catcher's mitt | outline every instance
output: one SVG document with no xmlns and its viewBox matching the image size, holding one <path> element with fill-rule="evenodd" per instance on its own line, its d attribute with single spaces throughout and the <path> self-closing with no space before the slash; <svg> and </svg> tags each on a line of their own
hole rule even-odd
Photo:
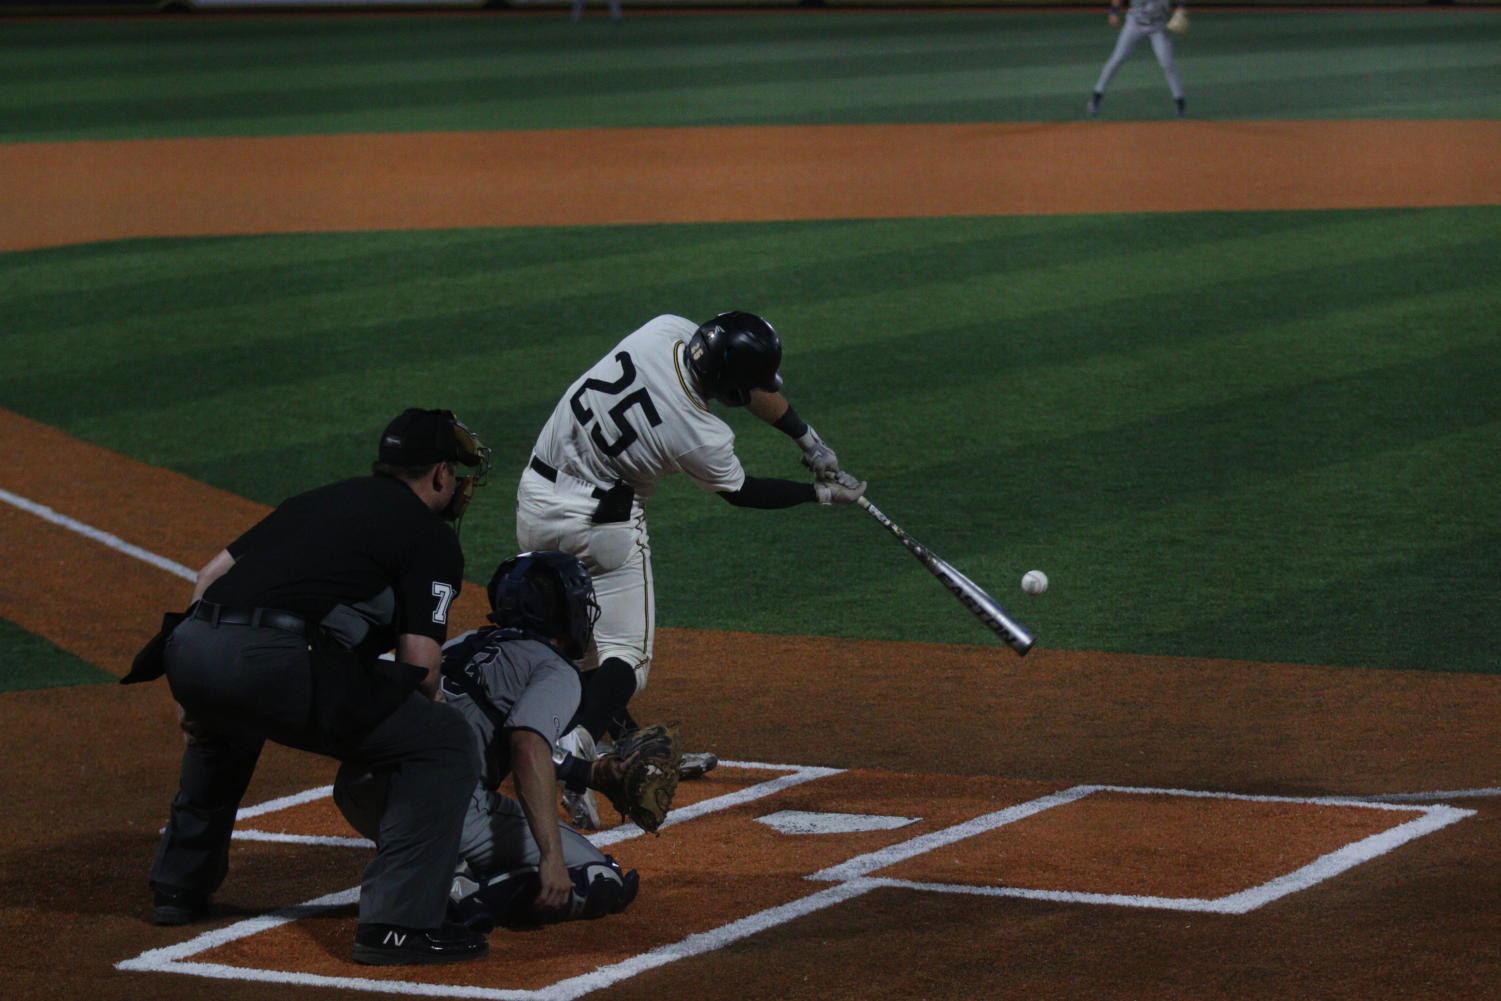
<svg viewBox="0 0 1501 1001">
<path fill-rule="evenodd" d="M 1187 33 L 1189 29 L 1189 18 L 1185 9 L 1181 6 L 1176 8 L 1166 24 L 1167 29 L 1176 34 L 1183 35 Z"/>
<path fill-rule="evenodd" d="M 612 781 L 600 789 L 620 813 L 646 831 L 656 833 L 670 809 L 679 778 L 678 765 L 682 755 L 678 724 L 654 725 L 622 734 L 609 756 L 627 763 L 617 782 Z"/>
</svg>

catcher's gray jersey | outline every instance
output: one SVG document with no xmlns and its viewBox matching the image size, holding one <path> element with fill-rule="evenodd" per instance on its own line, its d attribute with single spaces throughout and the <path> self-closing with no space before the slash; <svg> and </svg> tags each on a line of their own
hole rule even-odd
<svg viewBox="0 0 1501 1001">
<path fill-rule="evenodd" d="M 484 785 L 493 790 L 511 769 L 507 733 L 497 733 L 497 718 L 509 729 L 528 729 L 540 734 L 550 747 L 554 748 L 577 710 L 582 695 L 579 671 L 550 645 L 509 630 L 487 628 L 462 634 L 444 647 L 444 671 L 462 670 L 482 691 L 495 716 L 480 707 L 452 677 L 443 677 L 444 698 L 464 715 L 479 740 L 485 766 Z"/>
</svg>

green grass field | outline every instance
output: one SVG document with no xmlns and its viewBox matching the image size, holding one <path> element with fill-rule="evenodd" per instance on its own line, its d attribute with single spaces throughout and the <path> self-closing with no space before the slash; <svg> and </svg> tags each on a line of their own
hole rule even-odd
<svg viewBox="0 0 1501 1001">
<path fill-rule="evenodd" d="M 386 131 L 800 123 L 1040 121 L 1076 118 L 1116 37 L 1098 11 L 1026 12 L 824 13 L 789 15 L 784 12 L 743 16 L 630 17 L 618 26 L 598 17 L 572 26 L 561 13 L 486 16 L 185 18 L 11 23 L 0 38 L 0 136 L 13 140 Z M 1501 20 L 1492 9 L 1310 13 L 1205 10 L 1177 48 L 1180 66 L 1194 111 L 1220 118 L 1494 118 L 1501 98 Z M 1112 117 L 1159 118 L 1173 114 L 1159 70 L 1144 44 L 1113 83 L 1107 110 Z"/>
<path fill-rule="evenodd" d="M 1052 647 L 1434 670 L 1501 671 L 1490 630 L 1501 592 L 1501 209 L 1489 208 L 633 226 L 136 241 L 0 255 L 0 406 L 265 503 L 364 467 L 382 423 L 407 404 L 452 406 L 495 446 L 499 472 L 463 526 L 472 580 L 511 551 L 513 478 L 560 391 L 621 335 L 661 311 L 703 318 L 726 307 L 761 311 L 784 333 L 787 392 L 891 516 L 993 592 Z M 638 18 L 619 26 L 524 17 L 166 19 L 11 24 L 0 46 L 0 127 L 8 140 L 335 131 L 740 123 L 1074 119 L 1112 40 L 1108 28 L 1076 14 L 964 14 Z M 659 605 L 663 625 L 969 643 L 993 642 L 876 524 L 853 511 L 741 512 L 670 480 L 652 507 Z M 1501 117 L 1501 17 L 1490 11 L 1200 15 L 1179 56 L 1193 108 L 1224 117 Z M 1160 117 L 1172 107 L 1145 49 L 1123 70 L 1109 101 L 1121 117 Z M 795 448 L 742 413 L 730 415 L 753 474 L 799 476 Z M 1033 567 L 1055 582 L 1043 598 L 1022 596 L 1016 582 Z M 12 661 L 29 649 L 13 632 L 0 633 L 0 652 Z"/>
</svg>

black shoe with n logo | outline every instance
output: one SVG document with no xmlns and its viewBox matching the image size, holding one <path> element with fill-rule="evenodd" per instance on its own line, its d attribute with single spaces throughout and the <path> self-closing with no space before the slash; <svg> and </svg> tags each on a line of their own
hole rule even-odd
<svg viewBox="0 0 1501 1001">
<path fill-rule="evenodd" d="M 153 909 L 151 915 L 151 923 L 162 926 L 178 926 L 196 922 L 206 917 L 209 909 L 209 894 L 194 891 L 159 887 L 153 887 Z"/>
<path fill-rule="evenodd" d="M 480 958 L 488 953 L 488 943 L 484 936 L 461 925 L 448 923 L 437 929 L 416 929 L 386 924 L 362 923 L 357 926 L 353 948 L 354 961 L 368 965 L 402 965 L 448 963 Z"/>
</svg>

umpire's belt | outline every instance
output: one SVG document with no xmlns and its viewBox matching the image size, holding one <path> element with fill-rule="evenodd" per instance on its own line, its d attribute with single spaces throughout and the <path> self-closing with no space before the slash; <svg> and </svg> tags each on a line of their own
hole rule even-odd
<svg viewBox="0 0 1501 1001">
<path fill-rule="evenodd" d="M 545 462 L 535 455 L 532 455 L 529 461 L 530 468 L 544 478 L 554 483 L 558 483 L 559 471 Z M 609 494 L 609 491 L 602 487 L 592 486 L 585 481 L 563 474 L 568 479 L 577 483 L 582 487 L 591 487 L 592 496 L 603 501 Z"/>
<path fill-rule="evenodd" d="M 271 628 L 304 636 L 308 635 L 308 626 L 306 620 L 290 613 L 276 609 L 227 606 L 200 600 L 193 607 L 190 614 L 192 618 L 208 621 L 215 626 L 223 624 Z"/>
</svg>

